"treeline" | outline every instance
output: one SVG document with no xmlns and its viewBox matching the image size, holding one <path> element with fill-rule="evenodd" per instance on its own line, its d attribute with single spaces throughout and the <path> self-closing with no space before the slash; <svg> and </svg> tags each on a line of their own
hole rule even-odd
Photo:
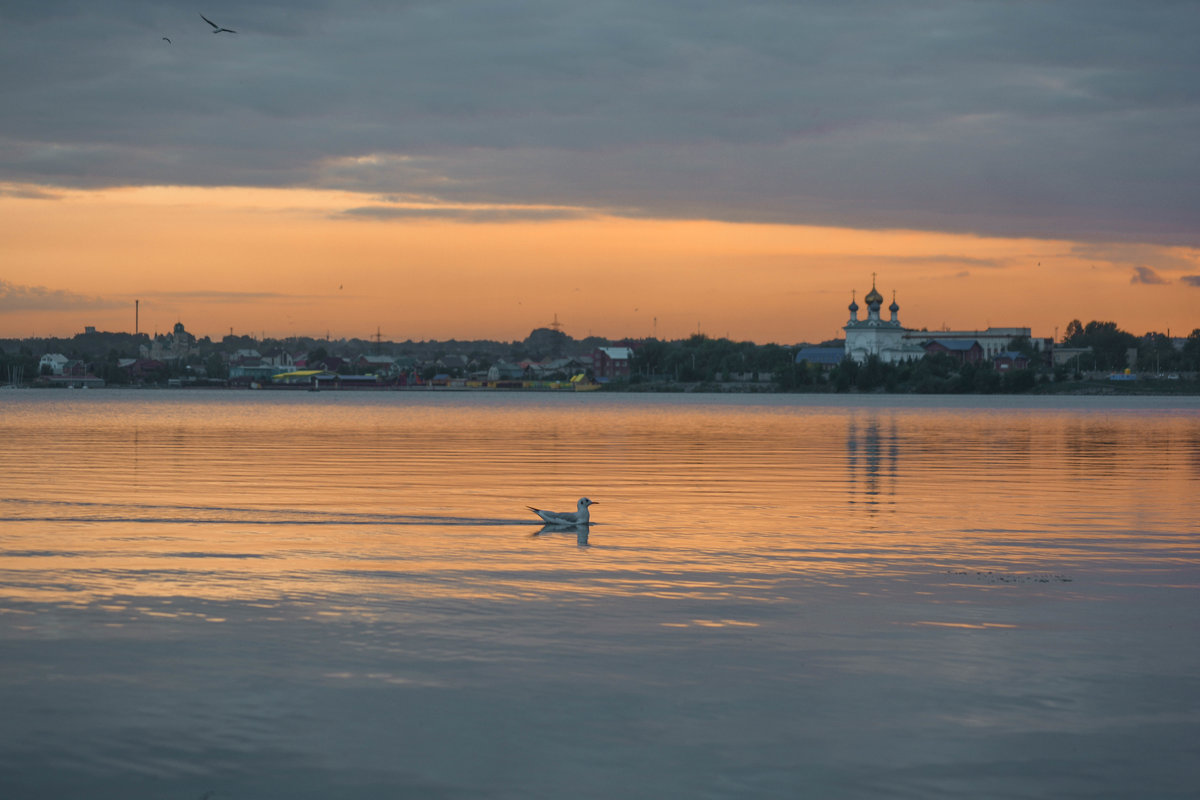
<svg viewBox="0 0 1200 800">
<path fill-rule="evenodd" d="M 723 384 L 731 382 L 785 391 L 877 391 L 927 393 L 996 393 L 1028 391 L 1042 384 L 1082 379 L 1087 373 L 1098 371 L 1120 371 L 1134 364 L 1139 372 L 1154 374 L 1200 371 L 1200 328 L 1193 330 L 1180 348 L 1174 339 L 1156 331 L 1139 337 L 1120 329 L 1114 322 L 1072 320 L 1059 347 L 1089 349 L 1066 363 L 1055 365 L 1026 338 L 1013 339 L 1008 348 L 1028 358 L 1028 368 L 997 370 L 990 360 L 966 364 L 945 353 L 929 354 L 920 359 L 896 364 L 885 363 L 873 357 L 861 364 L 847 358 L 833 366 L 796 362 L 794 348 L 710 338 L 700 334 L 678 341 L 649 340 L 634 350 L 630 388 L 662 388 L 680 384 Z M 843 346 L 841 339 L 821 343 L 826 346 Z"/>
<path fill-rule="evenodd" d="M 786 373 L 793 366 L 794 349 L 776 344 L 759 345 L 749 341 L 736 342 L 723 338 L 714 339 L 701 334 L 695 334 L 685 340 L 667 341 L 652 339 L 639 343 L 634 350 L 631 366 L 631 383 L 672 381 L 681 383 L 714 382 L 733 379 L 727 376 L 746 376 L 750 381 L 763 374 L 777 375 Z"/>
<path fill-rule="evenodd" d="M 1120 329 L 1113 321 L 1091 321 L 1085 324 L 1074 318 L 1066 327 L 1061 346 L 1076 348 L 1091 348 L 1091 352 L 1080 357 L 1079 370 L 1120 370 L 1129 366 L 1129 352 L 1136 350 L 1136 369 L 1142 372 L 1171 372 L 1200 370 L 1200 328 L 1194 329 L 1185 340 L 1182 348 L 1177 348 L 1173 338 L 1162 332 L 1151 332 L 1139 337 Z"/>
<path fill-rule="evenodd" d="M 963 364 L 945 353 L 927 355 L 918 360 L 889 365 L 873 355 L 861 364 L 847 357 L 831 367 L 802 361 L 796 363 L 793 349 L 777 345 L 759 345 L 694 335 L 687 340 L 675 342 L 652 341 L 641 345 L 634 353 L 629 387 L 643 389 L 668 388 L 682 384 L 717 385 L 737 383 L 745 387 L 759 386 L 763 390 L 828 392 L 871 391 L 926 393 L 989 393 L 1026 391 L 1050 379 L 1049 373 L 1042 375 L 1034 368 L 999 372 L 989 363 Z"/>
<path fill-rule="evenodd" d="M 795 360 L 796 348 L 696 335 L 677 341 L 646 340 L 635 344 L 628 387 L 650 388 L 735 382 L 765 390 L 801 391 L 994 392 L 1023 392 L 1041 383 L 1076 379 L 1092 371 L 1119 371 L 1134 364 L 1141 373 L 1158 374 L 1200 372 L 1200 328 L 1193 330 L 1183 344 L 1159 331 L 1136 336 L 1107 321 L 1082 322 L 1077 319 L 1069 322 L 1059 347 L 1081 348 L 1080 354 L 1066 363 L 1053 367 L 1028 339 L 1013 339 L 1009 349 L 1023 353 L 1031 360 L 1029 369 L 997 371 L 989 361 L 966 365 L 943 353 L 900 364 L 885 364 L 874 358 L 860 364 L 847 359 L 832 367 Z M 349 357 L 371 352 L 392 355 L 413 355 L 423 365 L 450 354 L 468 355 L 477 370 L 499 360 L 534 360 L 592 350 L 608 340 L 590 338 L 579 342 L 556 330 L 536 329 L 522 342 L 373 342 L 357 339 L 336 341 L 302 338 L 266 341 L 230 335 L 217 342 L 204 337 L 196 341 L 188 358 L 161 365 L 161 375 L 146 376 L 147 382 L 164 382 L 169 378 L 201 374 L 217 379 L 228 376 L 228 356 L 238 349 L 256 349 L 264 355 L 284 351 L 310 356 L 337 355 Z M 64 339 L 0 340 L 0 385 L 14 372 L 21 372 L 26 382 L 38 376 L 41 354 L 59 351 L 68 357 L 87 361 L 96 375 L 115 385 L 129 381 L 129 374 L 118 366 L 119 359 L 137 357 L 139 346 L 151 343 L 149 336 L 92 332 Z M 842 347 L 841 339 L 821 344 Z"/>
<path fill-rule="evenodd" d="M 1024 392 L 1051 381 L 1051 374 L 1034 367 L 1001 371 L 995 369 L 990 361 L 975 363 L 962 363 L 946 353 L 927 354 L 922 359 L 894 364 L 886 364 L 873 355 L 861 364 L 847 358 L 830 370 L 827 377 L 828 385 L 833 391 L 883 391 L 899 393 L 950 394 L 979 393 L 990 394 Z M 1057 377 L 1060 381 L 1066 377 L 1066 370 L 1062 370 Z"/>
</svg>

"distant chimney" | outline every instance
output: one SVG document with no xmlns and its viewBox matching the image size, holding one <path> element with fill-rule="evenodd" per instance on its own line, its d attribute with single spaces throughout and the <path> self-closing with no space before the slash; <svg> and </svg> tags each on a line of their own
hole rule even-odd
<svg viewBox="0 0 1200 800">
<path fill-rule="evenodd" d="M 135 299 L 135 337 L 139 332 L 139 328 L 140 300 Z"/>
</svg>

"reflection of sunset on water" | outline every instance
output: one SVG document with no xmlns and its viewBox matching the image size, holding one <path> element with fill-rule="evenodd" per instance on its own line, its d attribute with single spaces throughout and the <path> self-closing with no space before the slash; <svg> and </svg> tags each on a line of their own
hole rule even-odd
<svg viewBox="0 0 1200 800">
<path fill-rule="evenodd" d="M 1099 775 L 1115 786 L 1193 786 L 1179 734 L 1200 722 L 1187 706 L 1199 645 L 1178 633 L 1196 627 L 1193 500 L 1200 477 L 1200 419 L 1194 399 L 663 396 L 407 393 L 29 392 L 0 397 L 7 470 L 0 501 L 0 640 L 7 656 L 0 668 L 0 777 L 36 775 L 126 798 L 199 797 L 216 785 L 246 796 L 381 797 L 360 775 L 376 774 L 380 785 L 457 781 L 464 765 L 444 754 L 470 749 L 479 785 L 526 786 L 559 741 L 554 759 L 576 771 L 620 761 L 620 778 L 604 767 L 605 785 L 646 785 L 660 769 L 626 764 L 676 758 L 666 741 L 692 741 L 680 771 L 697 790 L 734 779 L 739 798 L 772 775 L 772 796 L 791 796 L 819 764 L 845 764 L 846 776 L 827 780 L 828 796 L 882 797 L 898 786 L 917 797 L 939 782 L 948 752 L 1025 788 L 1044 785 L 1067 797 Z M 585 532 L 546 526 L 524 506 L 568 507 L 581 495 L 598 501 Z M 1134 775 L 1109 771 L 1095 737 L 1128 737 L 1144 743 Z M 1064 765 L 1053 781 L 996 763 L 997 752 Z M 131 762 L 155 777 L 130 782 Z M 297 775 L 295 763 L 328 765 Z"/>
<path fill-rule="evenodd" d="M 963 564 L 1077 565 L 1135 549 L 1139 558 L 1184 546 L 1174 528 L 1196 480 L 1196 420 L 1191 414 L 1118 412 L 1077 414 L 1052 407 L 979 410 L 866 403 L 850 407 L 785 399 L 672 403 L 612 397 L 592 402 L 411 395 L 271 398 L 226 394 L 193 402 L 184 394 L 132 405 L 123 394 L 84 403 L 20 404 L 6 418 L 10 454 L 38 467 L 10 480 L 4 502 L 21 574 L 73 574 L 69 593 L 52 581 L 7 588 L 21 597 L 96 602 L 116 592 L 164 596 L 176 592 L 213 599 L 378 593 L 391 597 L 664 596 L 730 591 L 767 598 L 780 580 L 904 574 Z M 551 503 L 586 491 L 599 498 L 589 549 L 560 548 L 548 559 L 550 542 L 515 535 L 531 522 L 526 502 Z M 57 434 L 49 439 L 27 432 L 52 408 Z"/>
</svg>

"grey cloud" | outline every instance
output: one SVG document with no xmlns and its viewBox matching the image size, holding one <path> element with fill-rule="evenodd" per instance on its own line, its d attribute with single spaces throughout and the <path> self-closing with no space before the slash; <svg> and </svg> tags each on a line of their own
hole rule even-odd
<svg viewBox="0 0 1200 800">
<path fill-rule="evenodd" d="M 238 36 L 212 36 L 189 4 L 118 0 L 107 4 L 11 2 L 0 11 L 0 87 L 7 104 L 0 126 L 0 179 L 68 186 L 160 183 L 332 187 L 382 194 L 417 194 L 468 204 L 557 205 L 663 217 L 936 229 L 979 233 L 1196 244 L 1200 193 L 1200 93 L 1197 4 L 1070 0 L 1052 3 L 759 2 L 679 5 L 662 0 L 624 0 L 382 4 L 370 1 L 211 4 L 209 16 L 240 30 Z"/>
<path fill-rule="evenodd" d="M 43 190 L 35 187 L 25 186 L 0 186 L 0 196 L 24 199 L 34 199 L 53 200 L 58 199 L 62 196 L 57 193 Z"/>
<path fill-rule="evenodd" d="M 1186 276 L 1181 276 L 1180 281 L 1188 286 L 1200 288 L 1200 275 L 1184 275 Z"/>
<path fill-rule="evenodd" d="M 1081 258 L 1107 263 L 1121 268 L 1135 266 L 1148 266 L 1157 271 L 1171 272 L 1176 271 L 1190 271 L 1196 269 L 1198 265 L 1196 260 L 1160 247 L 1142 244 L 1101 243 L 1077 245 L 1072 247 L 1072 253 Z"/>
<path fill-rule="evenodd" d="M 237 303 L 255 303 L 265 300 L 283 300 L 299 298 L 301 295 L 272 292 L 241 292 L 198 290 L 196 291 L 168 292 L 146 292 L 144 297 L 170 301 L 185 300 L 200 302 Z"/>
<path fill-rule="evenodd" d="M 954 266 L 963 266 L 988 269 L 1000 269 L 1009 265 L 1004 262 L 997 260 L 955 255 L 915 256 L 902 256 L 898 257 L 871 255 L 856 255 L 851 257 L 859 263 L 877 261 L 895 264 Z"/>
<path fill-rule="evenodd" d="M 441 219 L 472 223 L 516 222 L 529 221 L 546 221 L 584 218 L 592 214 L 572 209 L 479 208 L 402 208 L 383 206 L 369 206 L 349 209 L 342 212 L 343 216 L 379 219 Z"/>
<path fill-rule="evenodd" d="M 1143 266 L 1134 267 L 1134 273 L 1130 280 L 1130 284 L 1143 284 L 1152 285 L 1165 284 L 1167 281 L 1150 268 Z"/>
<path fill-rule="evenodd" d="M 0 311 L 61 311 L 91 309 L 109 309 L 125 306 L 127 302 L 104 298 L 86 296 L 63 290 L 55 290 L 39 286 L 22 286 L 0 279 Z"/>
</svg>

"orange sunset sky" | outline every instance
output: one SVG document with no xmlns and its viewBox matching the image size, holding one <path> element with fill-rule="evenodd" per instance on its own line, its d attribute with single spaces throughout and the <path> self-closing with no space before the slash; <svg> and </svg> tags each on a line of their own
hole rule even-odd
<svg viewBox="0 0 1200 800">
<path fill-rule="evenodd" d="M 1194 135 L 1200 97 L 1178 84 L 1177 64 L 1198 59 L 1178 29 L 1198 16 L 1185 8 L 1152 16 L 1104 2 L 1102 20 L 1073 18 L 1067 9 L 1002 3 L 915 11 L 869 2 L 852 14 L 829 5 L 760 3 L 681 15 L 670 4 L 613 2 L 590 7 L 565 4 L 532 22 L 524 5 L 482 3 L 483 14 L 448 5 L 318 4 L 289 14 L 255 3 L 213 7 L 239 33 L 214 36 L 187 5 L 121 3 L 131 14 L 26 11 L 5 16 L 1 43 L 15 69 L 0 78 L 8 110 L 0 124 L 0 337 L 70 336 L 86 327 L 132 332 L 137 299 L 142 333 L 165 332 L 179 320 L 194 334 L 409 339 L 520 339 L 556 317 L 571 336 L 680 338 L 695 333 L 794 344 L 840 336 L 852 291 L 896 292 L 902 324 L 913 328 L 1029 326 L 1035 336 L 1055 336 L 1072 318 L 1112 320 L 1128 331 L 1185 334 L 1200 326 L 1200 159 Z M 1103 57 L 1087 46 L 1104 35 Z M 1049 35 L 1070 28 L 1069 42 Z"/>
<path fill-rule="evenodd" d="M 1153 264 L 1157 275 L 1198 260 L 1196 248 L 886 230 L 688 220 L 627 219 L 599 214 L 564 220 L 476 222 L 422 218 L 346 218 L 340 210 L 364 201 L 344 193 L 303 190 L 148 188 L 56 192 L 54 199 L 0 198 L 0 223 L 9 283 L 26 287 L 28 309 L 8 308 L 0 319 L 0 336 L 70 336 L 90 324 L 102 330 L 134 330 L 134 298 L 139 299 L 142 332 L 166 332 L 178 320 L 198 335 L 248 334 L 277 338 L 296 335 L 367 338 L 378 329 L 389 339 L 519 339 L 557 317 L 572 336 L 650 336 L 675 339 L 696 332 L 764 342 L 816 341 L 840 334 L 853 289 L 861 300 L 876 272 L 880 289 L 898 297 L 902 322 L 911 327 L 1030 325 L 1038 336 L 1051 336 L 1072 318 L 1117 320 L 1126 330 L 1187 332 L 1200 325 L 1200 293 L 1164 278 L 1158 283 L 1133 283 L 1138 268 Z M 37 293 L 61 293 L 38 306 Z"/>
</svg>

